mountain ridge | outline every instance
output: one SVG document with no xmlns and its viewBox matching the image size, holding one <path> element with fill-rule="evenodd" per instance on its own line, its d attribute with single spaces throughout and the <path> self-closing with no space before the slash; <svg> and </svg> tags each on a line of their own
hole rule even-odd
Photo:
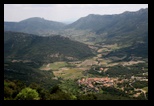
<svg viewBox="0 0 154 106">
<path fill-rule="evenodd" d="M 93 54 L 90 48 L 86 45 L 82 43 L 75 41 L 70 40 L 69 38 L 58 35 L 46 37 L 39 36 L 31 34 L 16 32 L 5 31 L 4 34 L 4 58 L 7 60 L 23 60 L 34 61 L 40 63 L 47 63 L 56 61 L 60 61 L 64 60 L 67 61 L 71 61 L 80 59 L 88 57 L 93 55 Z"/>
<path fill-rule="evenodd" d="M 4 30 L 7 31 L 23 32 L 31 34 L 43 35 L 41 34 L 48 33 L 49 31 L 53 32 L 51 31 L 62 29 L 66 24 L 59 22 L 46 20 L 42 18 L 36 17 L 31 17 L 33 18 L 29 18 L 18 22 L 13 23 L 13 26 L 11 23 L 13 22 L 4 22 Z"/>
<path fill-rule="evenodd" d="M 99 43 L 97 42 L 109 44 L 110 43 L 122 43 L 122 45 L 125 43 L 129 44 L 130 42 L 133 43 L 137 40 L 144 36 L 148 36 L 148 8 L 146 9 L 141 9 L 136 12 L 125 12 L 121 14 L 111 15 L 94 15 L 92 14 L 85 17 L 80 18 L 80 19 L 66 27 L 69 29 L 70 27 L 70 29 L 74 28 L 74 30 L 90 30 L 88 31 L 93 33 L 92 34 L 91 36 L 86 35 L 86 33 L 81 35 L 78 35 L 82 37 L 74 37 L 77 38 L 82 38 L 82 39 L 78 39 L 78 41 L 82 40 L 83 38 L 87 39 L 87 41 L 91 39 L 92 42 Z"/>
<path fill-rule="evenodd" d="M 81 25 L 75 25 L 77 24 L 82 24 L 82 25 L 82 29 L 84 25 L 85 26 L 88 25 L 84 23 L 88 23 L 90 25 L 86 28 L 93 27 L 93 25 L 95 28 L 96 26 L 94 26 L 96 24 L 98 26 L 101 25 L 103 25 L 103 23 L 107 23 L 106 21 L 111 21 L 111 23 L 114 19 L 116 22 L 117 18 L 116 20 L 113 18 L 126 17 L 126 15 L 136 15 L 141 14 L 139 15 L 146 14 L 147 15 L 148 8 L 145 9 L 141 9 L 135 12 L 127 12 L 129 11 L 125 12 L 124 12 L 120 14 L 106 15 L 100 15 L 96 14 L 98 15 L 92 14 L 90 14 L 84 17 L 80 18 L 76 21 L 68 26 L 66 27 L 70 27 L 70 26 L 74 28 L 80 29 L 80 27 Z M 97 23 L 93 23 L 92 22 L 94 21 L 95 22 Z M 80 23 L 79 22 L 79 21 L 83 21 Z M 91 23 L 90 22 L 88 21 L 91 21 Z M 105 19 L 105 22 L 104 21 Z"/>
<path fill-rule="evenodd" d="M 14 25 L 11 25 L 12 22 L 4 22 L 4 30 L 9 31 L 13 31 L 29 33 L 34 34 L 40 35 L 50 33 L 59 33 L 54 31 L 67 29 L 72 28 L 84 30 L 85 29 L 89 29 L 97 33 L 103 28 L 107 26 L 111 26 L 110 23 L 117 23 L 115 22 L 111 22 L 115 20 L 119 21 L 117 19 L 113 19 L 118 16 L 118 18 L 122 18 L 130 15 L 141 14 L 146 13 L 144 12 L 148 11 L 148 8 L 144 9 L 141 9 L 137 11 L 133 12 L 130 12 L 126 11 L 120 14 L 104 15 L 94 14 L 90 14 L 84 17 L 79 18 L 78 20 L 72 23 L 67 25 L 61 22 L 55 21 L 47 20 L 43 18 L 37 17 L 33 17 L 26 19 L 23 20 L 18 22 L 14 22 Z M 44 29 L 46 31 L 43 31 Z M 43 30 L 41 30 L 42 28 Z"/>
</svg>

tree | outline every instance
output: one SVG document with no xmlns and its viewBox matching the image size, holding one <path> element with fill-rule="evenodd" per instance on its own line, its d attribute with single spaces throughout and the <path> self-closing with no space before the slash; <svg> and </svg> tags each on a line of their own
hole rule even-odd
<svg viewBox="0 0 154 106">
<path fill-rule="evenodd" d="M 39 100 L 40 99 L 39 96 L 38 92 L 34 89 L 32 89 L 28 87 L 23 89 L 22 89 L 20 93 L 19 91 L 19 93 L 16 97 L 15 99 L 18 100 Z"/>
</svg>

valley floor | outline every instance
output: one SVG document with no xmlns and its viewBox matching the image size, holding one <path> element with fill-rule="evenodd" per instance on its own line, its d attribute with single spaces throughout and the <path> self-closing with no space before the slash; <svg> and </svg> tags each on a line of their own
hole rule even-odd
<svg viewBox="0 0 154 106">
<path fill-rule="evenodd" d="M 44 64 L 38 69 L 35 63 L 31 63 L 28 61 L 24 61 L 22 64 L 22 60 L 14 60 L 10 63 L 6 63 L 4 64 L 6 76 L 4 77 L 12 79 L 12 74 L 16 78 L 20 78 L 27 82 L 29 81 L 30 85 L 29 86 L 34 89 L 38 86 L 42 85 L 48 89 L 51 88 L 53 89 L 48 93 L 46 93 L 50 91 L 39 91 L 43 88 L 37 88 L 40 96 L 41 94 L 41 99 L 48 100 L 66 99 L 81 100 L 127 100 L 131 99 L 136 100 L 148 100 L 148 63 L 147 59 L 143 59 L 139 57 L 134 57 L 129 60 L 123 60 L 126 56 L 120 57 L 116 56 L 108 58 L 106 55 L 115 50 L 120 48 L 116 44 L 114 45 L 89 45 L 93 50 L 96 54 L 95 56 L 84 60 L 70 61 L 72 62 L 64 61 L 59 61 L 51 63 Z M 17 85 L 8 85 L 8 83 L 13 84 L 14 82 L 9 81 L 5 79 L 5 88 L 4 86 L 5 94 L 4 99 L 17 99 L 12 96 L 7 96 L 12 94 L 6 92 L 14 92 L 16 96 L 18 91 L 12 89 L 8 87 L 13 86 L 19 86 Z M 36 86 L 37 85 L 30 84 L 34 82 L 38 82 L 41 84 Z M 41 72 L 43 76 L 41 76 L 37 71 Z M 30 78 L 33 77 L 33 80 L 29 79 L 28 80 L 25 78 Z M 48 96 L 45 99 L 44 95 Z M 61 97 L 62 95 L 67 97 Z M 20 70 L 25 70 L 23 72 Z M 45 94 L 40 93 L 44 92 Z M 37 75 L 34 74 L 38 73 Z"/>
<path fill-rule="evenodd" d="M 114 62 L 113 59 L 107 58 L 103 58 L 103 56 L 108 54 L 111 51 L 118 49 L 118 46 L 116 45 L 109 45 L 105 46 L 99 45 L 95 46 L 93 45 L 89 45 L 93 50 L 94 48 L 97 52 L 96 56 L 82 61 L 64 62 L 65 61 L 51 63 L 45 64 L 41 67 L 40 68 L 41 70 L 52 71 L 54 72 L 55 78 L 61 78 L 65 80 L 71 79 L 72 80 L 76 79 L 78 82 L 79 86 L 83 86 L 81 88 L 83 89 L 84 93 L 87 92 L 98 92 L 102 89 L 103 85 L 105 87 L 112 87 L 116 89 L 120 90 L 131 96 L 129 97 L 138 97 L 143 94 L 144 94 L 144 98 L 147 99 L 146 94 L 148 91 L 148 68 L 144 66 L 147 62 L 141 59 L 136 58 L 138 59 L 133 58 L 129 61 L 121 61 L 117 62 L 117 61 Z M 106 74 L 109 69 L 112 69 L 112 67 L 120 66 L 127 67 L 131 72 L 131 68 L 133 71 L 132 65 L 134 68 L 135 64 L 137 66 L 138 64 L 142 64 L 144 65 L 143 66 L 139 66 L 139 70 L 142 70 L 142 72 L 138 74 L 130 74 L 129 76 L 125 75 L 118 75 L 115 73 L 117 75 L 104 74 L 105 72 Z M 122 60 L 123 58 L 114 57 L 114 60 L 118 60 Z M 141 83 L 143 82 L 146 84 L 144 85 L 139 84 Z M 141 87 L 138 87 L 137 84 L 140 86 L 141 85 Z M 121 70 L 124 70 L 122 69 L 118 68 Z M 88 71 L 91 70 L 90 72 Z M 147 88 L 146 90 L 144 89 Z"/>
</svg>

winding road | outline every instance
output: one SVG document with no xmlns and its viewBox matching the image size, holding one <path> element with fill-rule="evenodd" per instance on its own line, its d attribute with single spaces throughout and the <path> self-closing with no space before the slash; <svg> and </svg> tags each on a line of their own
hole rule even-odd
<svg viewBox="0 0 154 106">
<path fill-rule="evenodd" d="M 134 88 L 134 91 L 141 91 L 144 95 L 145 99 L 148 100 L 146 96 L 146 91 L 142 89 L 138 89 L 137 87 L 137 89 L 132 86 L 132 83 L 136 82 L 135 81 L 135 80 L 131 83 L 130 81 L 129 85 L 133 88 Z"/>
</svg>

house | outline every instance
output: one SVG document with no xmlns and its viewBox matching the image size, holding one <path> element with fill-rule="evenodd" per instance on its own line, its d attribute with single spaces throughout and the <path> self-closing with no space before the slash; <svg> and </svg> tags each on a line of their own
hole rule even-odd
<svg viewBox="0 0 154 106">
<path fill-rule="evenodd" d="M 103 68 L 100 68 L 100 71 L 103 71 Z"/>
</svg>

